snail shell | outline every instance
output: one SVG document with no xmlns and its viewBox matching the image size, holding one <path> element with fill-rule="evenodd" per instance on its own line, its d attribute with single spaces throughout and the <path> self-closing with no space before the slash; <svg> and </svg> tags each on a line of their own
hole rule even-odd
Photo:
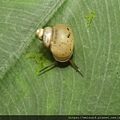
<svg viewBox="0 0 120 120">
<path fill-rule="evenodd" d="M 66 25 L 64 24 L 59 24 L 55 25 L 52 29 L 52 27 L 46 27 L 43 29 L 38 29 L 36 33 L 39 38 L 39 39 L 43 40 L 43 44 L 48 48 L 49 48 L 52 53 L 55 60 L 59 62 L 65 62 L 69 61 L 69 60 L 71 57 L 73 53 L 74 42 L 74 38 L 72 30 Z"/>
</svg>

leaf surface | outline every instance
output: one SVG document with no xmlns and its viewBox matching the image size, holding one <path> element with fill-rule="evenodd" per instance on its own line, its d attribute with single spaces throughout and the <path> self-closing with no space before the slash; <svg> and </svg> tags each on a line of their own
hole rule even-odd
<svg viewBox="0 0 120 120">
<path fill-rule="evenodd" d="M 119 91 L 120 91 L 120 44 L 119 35 L 120 25 L 119 20 L 120 22 L 120 4 L 119 0 L 75 0 L 74 1 L 70 0 L 67 1 L 63 0 L 28 0 L 10 0 L 1 0 L 0 5 L 0 90 L 1 94 L 0 101 L 0 114 L 26 114 L 53 115 L 57 114 L 62 115 L 62 114 L 77 115 L 82 115 L 86 114 L 93 115 L 107 115 L 120 114 L 120 109 L 119 105 L 120 97 Z M 26 54 L 33 52 L 42 52 L 45 48 L 35 35 L 36 29 L 47 26 L 53 26 L 59 23 L 63 23 L 66 24 L 72 28 L 74 35 L 75 43 L 74 54 L 73 58 L 78 67 L 82 70 L 84 77 L 83 77 L 70 66 L 64 68 L 58 67 L 48 70 L 39 76 L 36 74 L 36 70 L 39 65 L 30 59 L 26 58 Z M 43 66 L 51 64 L 54 60 L 51 53 L 47 51 L 42 62 Z M 87 19 L 84 17 L 89 15 L 91 11 L 95 11 L 95 16 L 90 23 L 90 27 L 87 27 Z"/>
</svg>

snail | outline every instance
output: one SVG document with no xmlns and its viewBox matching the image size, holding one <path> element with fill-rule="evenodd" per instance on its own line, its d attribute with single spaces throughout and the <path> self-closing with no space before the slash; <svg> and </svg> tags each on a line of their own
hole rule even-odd
<svg viewBox="0 0 120 120">
<path fill-rule="evenodd" d="M 46 27 L 43 29 L 38 29 L 36 32 L 36 34 L 41 41 L 43 41 L 44 46 L 48 48 L 52 53 L 53 56 L 55 60 L 52 64 L 46 67 L 41 70 L 40 71 L 40 72 L 50 67 L 58 65 L 56 64 L 58 63 L 62 63 L 69 62 L 73 68 L 83 76 L 81 71 L 76 65 L 73 61 L 72 59 L 74 44 L 74 38 L 72 30 L 66 25 L 64 24 L 58 24 L 53 27 Z"/>
</svg>

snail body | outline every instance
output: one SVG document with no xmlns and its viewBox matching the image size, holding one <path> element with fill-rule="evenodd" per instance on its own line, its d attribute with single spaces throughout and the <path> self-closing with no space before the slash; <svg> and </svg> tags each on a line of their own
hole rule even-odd
<svg viewBox="0 0 120 120">
<path fill-rule="evenodd" d="M 74 38 L 72 30 L 66 25 L 64 24 L 58 24 L 53 27 L 46 27 L 43 29 L 38 29 L 36 32 L 36 34 L 41 41 L 43 41 L 44 46 L 48 48 L 52 53 L 53 56 L 55 60 L 62 63 L 65 62 L 69 61 L 74 68 L 78 71 L 80 72 L 80 71 L 73 61 L 72 62 L 71 58 L 73 54 L 74 42 Z"/>
</svg>

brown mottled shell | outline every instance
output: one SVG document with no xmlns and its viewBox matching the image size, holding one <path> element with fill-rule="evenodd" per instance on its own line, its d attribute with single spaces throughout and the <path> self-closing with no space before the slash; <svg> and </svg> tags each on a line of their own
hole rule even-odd
<svg viewBox="0 0 120 120">
<path fill-rule="evenodd" d="M 64 62 L 68 61 L 71 57 L 73 53 L 74 39 L 72 30 L 66 25 L 64 24 L 57 24 L 57 25 L 53 27 L 53 34 L 50 46 L 50 49 L 53 55 L 53 56 L 55 59 L 56 60 L 60 62 Z"/>
</svg>

